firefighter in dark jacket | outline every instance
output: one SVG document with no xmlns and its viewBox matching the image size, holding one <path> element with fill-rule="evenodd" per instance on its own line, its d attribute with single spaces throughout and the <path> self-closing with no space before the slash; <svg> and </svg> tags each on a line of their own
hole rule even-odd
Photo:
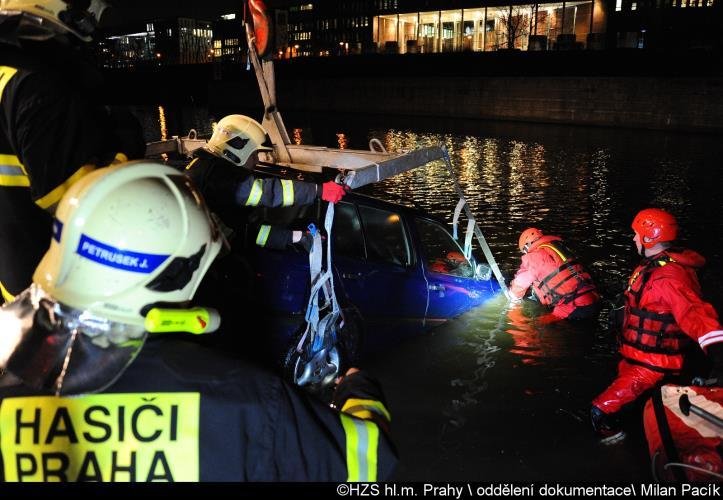
<svg viewBox="0 0 723 500">
<path fill-rule="evenodd" d="M 518 245 L 523 255 L 520 267 L 510 285 L 509 292 L 512 300 L 521 300 L 530 287 L 541 304 L 552 307 L 554 317 L 562 319 L 586 319 L 594 317 L 599 310 L 600 297 L 590 276 L 580 263 L 557 236 L 545 235 L 538 228 L 527 228 L 520 235 Z"/>
<path fill-rule="evenodd" d="M 312 183 L 270 177 L 266 178 L 255 176 L 252 170 L 258 161 L 257 152 L 272 149 L 261 145 L 266 141 L 266 132 L 260 124 L 251 118 L 241 115 L 229 115 L 219 121 L 207 146 L 195 152 L 195 157 L 187 167 L 187 174 L 192 178 L 206 198 L 210 207 L 226 225 L 237 228 L 246 224 L 250 211 L 258 207 L 285 207 L 309 205 L 318 198 L 335 204 L 347 193 L 344 187 L 332 181 L 319 185 Z M 265 224 L 254 225 L 253 237 L 257 246 L 282 249 L 293 243 L 299 243 L 304 235 L 301 231 L 293 231 L 282 227 Z"/>
<path fill-rule="evenodd" d="M 29 286 L 33 271 L 48 246 L 53 211 L 59 199 L 71 184 L 98 166 L 108 165 L 113 161 L 142 156 L 145 148 L 140 126 L 129 114 L 123 115 L 93 103 L 93 93 L 101 88 L 100 74 L 80 56 L 79 41 L 88 41 L 95 25 L 95 16 L 87 10 L 90 0 L 3 0 L 0 4 L 0 291 L 6 301 Z"/>
<path fill-rule="evenodd" d="M 332 409 L 256 365 L 199 344 L 193 335 L 184 336 L 176 332 L 204 333 L 219 328 L 220 319 L 207 309 L 188 307 L 198 285 L 221 246 L 221 238 L 193 184 L 174 169 L 145 161 L 99 169 L 74 184 L 59 204 L 51 246 L 35 272 L 33 285 L 0 311 L 3 334 L 0 344 L 0 366 L 8 372 L 0 380 L 0 446 L 4 481 L 372 481 L 389 479 L 397 459 L 387 433 L 390 418 L 376 381 L 353 369 L 337 385 Z"/>
<path fill-rule="evenodd" d="M 632 223 L 636 248 L 643 259 L 631 275 L 624 293 L 625 303 L 621 330 L 619 336 L 621 360 L 618 365 L 618 375 L 611 385 L 592 401 L 591 417 L 594 430 L 601 436 L 604 442 L 612 443 L 625 437 L 615 418 L 623 407 L 663 382 L 666 377 L 679 374 L 684 365 L 684 351 L 694 342 L 713 360 L 715 373 L 723 372 L 723 332 L 715 309 L 701 298 L 701 289 L 695 271 L 705 264 L 705 259 L 695 251 L 673 246 L 678 230 L 677 221 L 671 214 L 661 209 L 649 208 L 638 212 Z"/>
</svg>

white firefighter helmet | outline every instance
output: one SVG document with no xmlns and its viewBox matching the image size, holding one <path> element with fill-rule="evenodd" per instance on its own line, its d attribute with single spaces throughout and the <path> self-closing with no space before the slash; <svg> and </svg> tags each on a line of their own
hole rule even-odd
<svg viewBox="0 0 723 500">
<path fill-rule="evenodd" d="M 227 115 L 218 122 L 206 147 L 216 155 L 221 156 L 238 166 L 243 166 L 254 151 L 263 150 L 271 150 L 272 148 L 262 146 L 266 139 L 266 130 L 256 121 L 246 115 Z"/>
<path fill-rule="evenodd" d="M 91 35 L 95 29 L 97 23 L 94 12 L 99 12 L 105 6 L 104 2 L 97 0 L 0 0 L 0 16 L 22 15 L 23 19 L 19 29 L 18 37 L 39 38 L 48 38 L 58 33 L 70 33 L 82 40 L 87 42 L 91 40 Z"/>
<path fill-rule="evenodd" d="M 32 280 L 58 302 L 93 315 L 126 324 L 143 325 L 145 316 L 152 305 L 158 303 L 183 305 L 192 298 L 202 278 L 220 249 L 222 241 L 201 196 L 185 176 L 173 168 L 149 161 L 137 161 L 96 170 L 72 185 L 58 205 L 50 247 L 35 272 Z"/>
</svg>

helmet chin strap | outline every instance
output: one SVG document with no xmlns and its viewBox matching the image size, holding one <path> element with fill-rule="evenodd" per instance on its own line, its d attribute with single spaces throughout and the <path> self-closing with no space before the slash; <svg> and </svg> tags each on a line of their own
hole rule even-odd
<svg viewBox="0 0 723 500">
<path fill-rule="evenodd" d="M 78 328 L 73 328 L 71 335 L 71 340 L 66 352 L 61 371 L 56 379 L 55 384 L 55 396 L 60 396 L 61 394 L 63 383 L 65 378 L 72 354 L 74 345 L 78 335 Z"/>
</svg>

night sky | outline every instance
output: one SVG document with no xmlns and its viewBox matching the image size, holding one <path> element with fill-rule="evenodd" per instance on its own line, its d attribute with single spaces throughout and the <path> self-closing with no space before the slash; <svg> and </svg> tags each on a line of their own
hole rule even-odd
<svg viewBox="0 0 723 500">
<path fill-rule="evenodd" d="M 116 7 L 117 14 L 121 14 L 125 21 L 145 20 L 170 16 L 186 16 L 195 18 L 212 20 L 219 15 L 228 12 L 242 10 L 242 0 L 151 0 L 111 0 L 110 3 Z"/>
</svg>

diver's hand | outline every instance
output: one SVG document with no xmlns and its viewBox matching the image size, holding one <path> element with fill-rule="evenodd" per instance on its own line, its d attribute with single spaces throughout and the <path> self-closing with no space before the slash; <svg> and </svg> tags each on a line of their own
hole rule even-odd
<svg viewBox="0 0 723 500">
<path fill-rule="evenodd" d="M 513 304 L 520 303 L 522 300 L 522 298 L 517 296 L 513 295 L 509 288 L 505 288 L 504 292 L 506 297 L 509 302 Z"/>
<path fill-rule="evenodd" d="M 708 346 L 706 350 L 707 356 L 712 360 L 712 366 L 707 378 L 699 377 L 695 377 L 692 382 L 692 385 L 707 387 L 723 387 L 723 342 L 719 342 Z"/>
</svg>

